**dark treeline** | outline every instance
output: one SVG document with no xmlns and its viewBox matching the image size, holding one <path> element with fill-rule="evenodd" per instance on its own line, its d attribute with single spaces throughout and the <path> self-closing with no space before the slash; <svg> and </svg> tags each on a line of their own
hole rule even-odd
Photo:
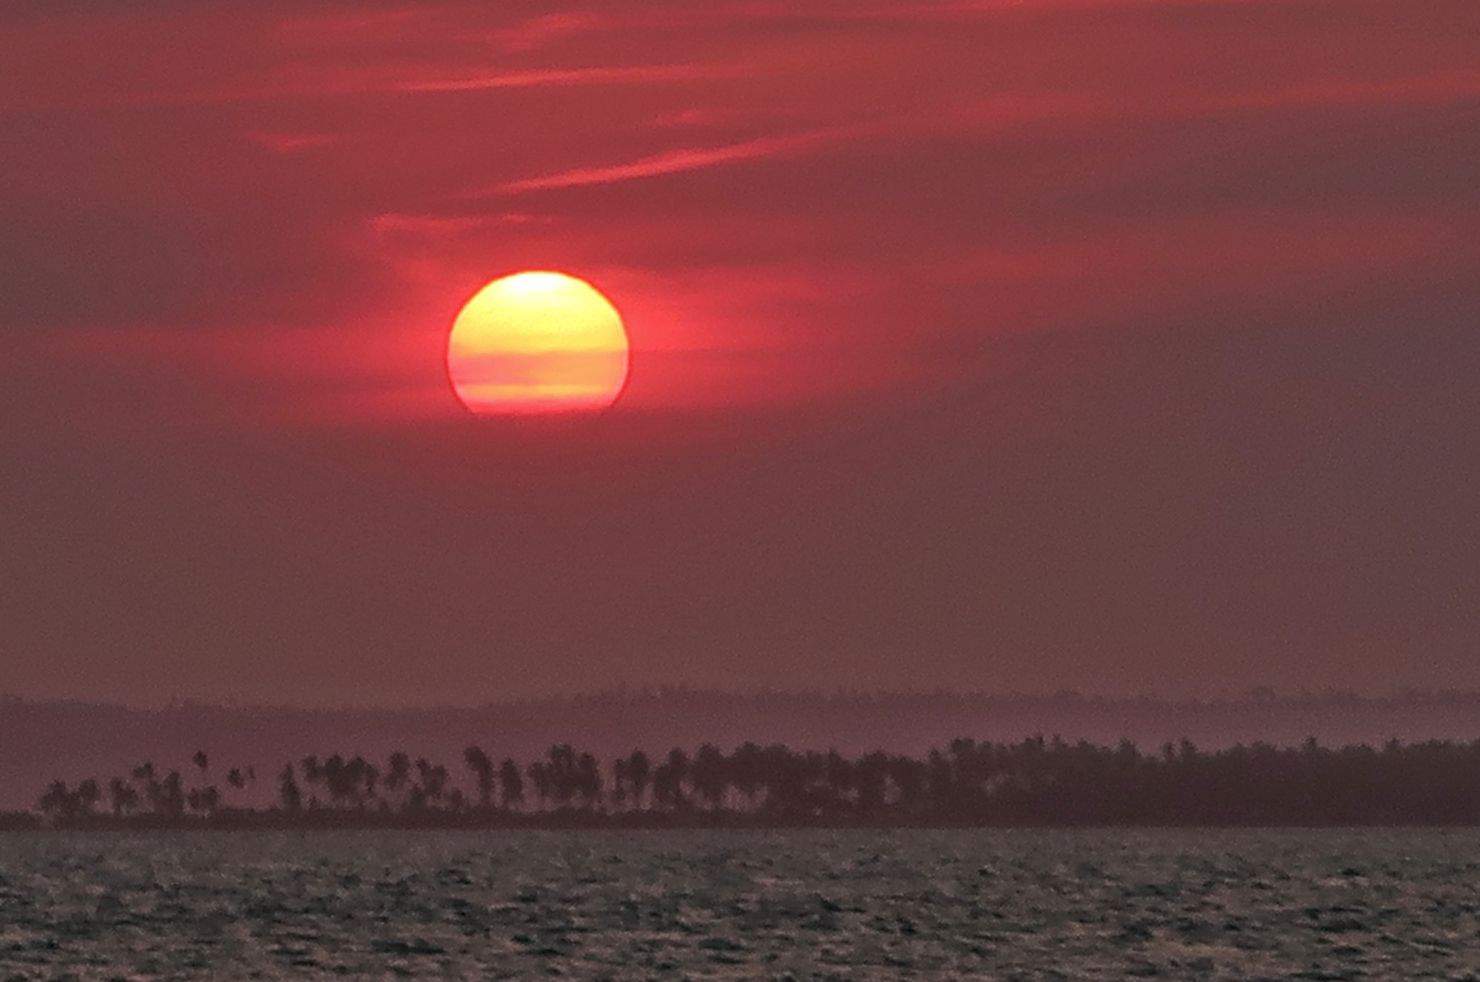
<svg viewBox="0 0 1480 982">
<path fill-rule="evenodd" d="M 710 743 L 730 749 L 752 739 L 804 748 L 835 748 L 852 757 L 874 750 L 919 756 L 964 734 L 1001 743 L 1041 733 L 1112 744 L 1125 737 L 1148 749 L 1185 737 L 1206 749 L 1260 741 L 1293 746 L 1312 734 L 1329 746 L 1367 743 L 1377 747 L 1392 736 L 1411 742 L 1480 737 L 1480 692 L 1416 692 L 1380 696 L 1337 693 L 1280 694 L 1267 690 L 1205 700 L 1060 694 L 821 692 L 734 692 L 662 688 L 623 690 L 501 702 L 475 707 L 297 709 L 179 703 L 150 709 L 91 703 L 0 699 L 0 810 L 34 808 L 37 790 L 56 777 L 125 775 L 142 760 L 192 775 L 188 755 L 201 746 L 222 761 L 255 761 L 263 772 L 253 794 L 244 796 L 213 779 L 234 803 L 266 804 L 269 763 L 299 758 L 306 750 L 347 748 L 383 765 L 398 748 L 455 765 L 470 739 L 522 762 L 573 736 L 604 761 L 637 747 L 661 751 Z"/>
<path fill-rule="evenodd" d="M 158 772 L 150 762 L 107 780 L 55 781 L 39 796 L 38 809 L 50 824 L 61 827 L 160 826 L 526 826 L 591 825 L 621 827 L 704 825 L 1281 825 L 1480 824 L 1480 741 L 1325 748 L 1312 739 L 1297 748 L 1257 744 L 1203 752 L 1187 741 L 1148 754 L 1127 741 L 1113 747 L 1037 737 L 1012 744 L 959 739 L 920 758 L 875 752 L 855 757 L 747 743 L 728 753 L 710 744 L 653 757 L 639 750 L 604 762 L 567 744 L 555 745 L 540 759 L 523 763 L 469 746 L 454 767 L 398 752 L 379 763 L 358 755 L 307 756 L 260 776 L 253 767 L 213 768 L 209 755 L 198 750 L 188 771 Z"/>
</svg>

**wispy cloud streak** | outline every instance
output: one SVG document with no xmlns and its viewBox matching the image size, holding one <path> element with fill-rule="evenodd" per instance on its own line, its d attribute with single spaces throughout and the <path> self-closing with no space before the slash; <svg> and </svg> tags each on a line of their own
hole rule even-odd
<svg viewBox="0 0 1480 982">
<path fill-rule="evenodd" d="M 787 135 L 763 137 L 741 142 L 711 147 L 677 149 L 643 157 L 627 163 L 606 166 L 570 169 L 551 174 L 506 182 L 490 190 L 499 193 L 510 194 L 632 181 L 746 161 L 787 155 L 838 143 L 862 132 L 859 127 L 835 127 Z"/>
<path fill-rule="evenodd" d="M 181 89 L 125 89 L 81 97 L 51 97 L 8 103 L 0 96 L 0 112 L 104 108 L 173 108 L 199 106 L 268 104 L 382 95 L 432 95 L 504 90 L 683 82 L 739 76 L 742 70 L 734 66 L 680 63 L 599 67 L 547 68 L 471 74 L 459 76 L 433 75 L 417 78 L 375 73 L 364 75 L 327 71 L 304 79 L 268 80 L 227 88 Z"/>
<path fill-rule="evenodd" d="M 557 69 L 544 69 L 476 75 L 460 78 L 447 78 L 396 82 L 385 85 L 385 90 L 414 93 L 442 93 L 489 90 L 507 88 L 548 87 L 634 82 L 684 81 L 733 75 L 736 70 L 720 66 L 685 64 L 592 67 Z"/>
</svg>

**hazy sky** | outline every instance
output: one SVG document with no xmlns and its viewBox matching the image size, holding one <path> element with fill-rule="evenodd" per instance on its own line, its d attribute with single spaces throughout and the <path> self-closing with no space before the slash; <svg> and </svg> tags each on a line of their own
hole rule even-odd
<svg viewBox="0 0 1480 982">
<path fill-rule="evenodd" d="M 646 684 L 1192 692 L 1274 687 L 1480 686 L 1480 5 L 1470 0 L 986 0 L 955 2 L 516 3 L 84 2 L 7 3 L 0 19 L 0 692 L 155 702 L 175 696 L 289 703 L 431 703 Z M 556 425 L 475 420 L 451 396 L 443 362 L 446 331 L 460 304 L 491 277 L 523 268 L 565 269 L 600 286 L 624 313 L 634 349 L 628 392 L 607 416 Z"/>
</svg>

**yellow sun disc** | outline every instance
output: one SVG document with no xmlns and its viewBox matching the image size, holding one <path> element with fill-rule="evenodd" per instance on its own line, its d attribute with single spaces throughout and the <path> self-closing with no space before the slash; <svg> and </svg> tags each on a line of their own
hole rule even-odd
<svg viewBox="0 0 1480 982">
<path fill-rule="evenodd" d="M 456 395 L 471 412 L 481 415 L 527 415 L 604 410 L 621 394 L 629 369 L 629 343 L 620 315 L 609 300 L 584 280 L 557 272 L 533 271 L 504 276 L 486 285 L 466 303 L 454 321 L 448 340 L 447 361 L 449 376 Z"/>
</svg>

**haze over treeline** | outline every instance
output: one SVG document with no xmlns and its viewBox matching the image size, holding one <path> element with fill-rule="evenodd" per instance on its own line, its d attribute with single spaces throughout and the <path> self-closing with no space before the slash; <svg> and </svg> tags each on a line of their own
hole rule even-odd
<svg viewBox="0 0 1480 982">
<path fill-rule="evenodd" d="M 1206 749 L 1259 741 L 1292 746 L 1312 736 L 1329 745 L 1441 739 L 1470 741 L 1480 734 L 1480 692 L 1444 692 L 1366 696 L 1338 693 L 1281 695 L 1262 690 L 1227 699 L 1173 701 L 1151 697 L 1105 698 L 1068 693 L 1053 695 L 725 692 L 674 689 L 618 692 L 502 703 L 476 708 L 368 709 L 294 709 L 176 704 L 153 710 L 91 703 L 0 700 L 0 809 L 34 805 L 35 789 L 64 774 L 126 772 L 143 759 L 184 770 L 196 748 L 209 747 L 217 758 L 261 764 L 344 748 L 382 757 L 396 751 L 452 760 L 474 742 L 497 756 L 533 757 L 555 743 L 573 741 L 605 757 L 641 747 L 696 746 L 706 741 L 728 749 L 750 741 L 862 754 L 873 750 L 916 755 L 961 736 L 1007 742 L 1038 734 L 1111 744 L 1125 738 L 1148 750 L 1185 738 Z"/>
</svg>

